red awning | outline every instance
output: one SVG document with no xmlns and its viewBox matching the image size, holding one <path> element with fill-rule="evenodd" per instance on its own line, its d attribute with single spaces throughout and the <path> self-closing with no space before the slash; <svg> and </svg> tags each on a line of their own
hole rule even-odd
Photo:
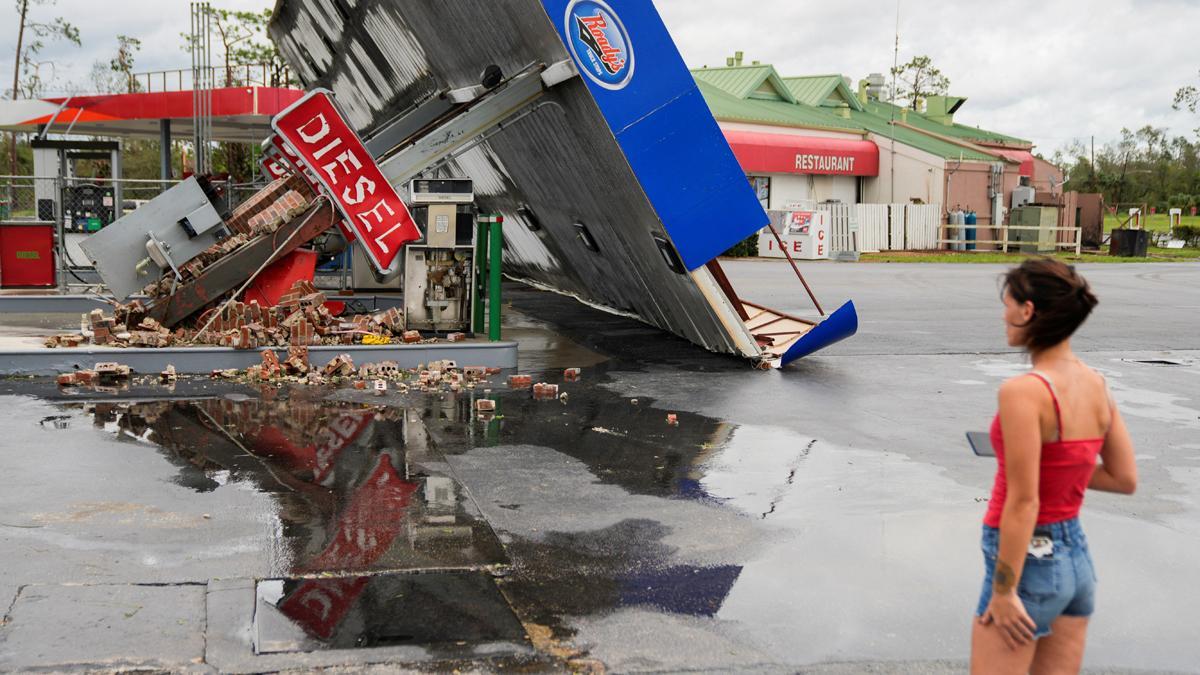
<svg viewBox="0 0 1200 675">
<path fill-rule="evenodd" d="M 1023 150 L 1013 150 L 990 147 L 986 149 L 1009 160 L 1020 164 L 1018 172 L 1020 176 L 1032 176 L 1034 167 L 1034 157 L 1029 151 Z"/>
<path fill-rule="evenodd" d="M 746 173 L 778 173 L 877 176 L 879 169 L 878 147 L 870 141 L 731 130 L 722 130 L 741 166 Z"/>
</svg>

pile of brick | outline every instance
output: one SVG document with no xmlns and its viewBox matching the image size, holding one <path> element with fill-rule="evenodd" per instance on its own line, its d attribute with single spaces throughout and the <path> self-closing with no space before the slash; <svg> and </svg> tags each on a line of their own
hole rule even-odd
<svg viewBox="0 0 1200 675">
<path fill-rule="evenodd" d="M 180 267 L 181 283 L 186 283 L 195 279 L 209 266 L 257 237 L 272 234 L 283 225 L 305 211 L 316 197 L 305 181 L 296 176 L 275 181 L 239 205 L 226 224 L 233 234 L 210 247 Z M 170 274 L 146 287 L 143 292 L 152 298 L 168 294 L 176 283 L 175 276 Z"/>
<path fill-rule="evenodd" d="M 127 366 L 114 362 L 101 362 L 95 364 L 94 369 L 83 369 L 67 373 L 60 374 L 56 379 L 59 386 L 109 386 L 123 382 L 127 382 L 131 376 L 131 369 Z"/>
<path fill-rule="evenodd" d="M 401 368 L 392 360 L 356 366 L 349 354 L 337 355 L 322 367 L 315 367 L 310 363 L 308 347 L 304 346 L 291 346 L 282 361 L 272 348 L 261 351 L 261 363 L 241 371 L 234 369 L 211 371 L 213 378 L 275 383 L 288 382 L 316 385 L 350 383 L 355 389 L 368 389 L 368 383 L 374 383 L 374 389 L 387 391 L 386 382 L 394 382 L 396 391 L 403 393 L 413 390 L 429 393 L 456 392 L 489 384 L 489 378 L 500 373 L 500 368 L 477 366 L 460 367 L 452 360 L 436 361 L 410 369 Z"/>
<path fill-rule="evenodd" d="M 273 346 L 347 345 L 361 343 L 385 344 L 395 341 L 414 342 L 436 342 L 438 338 L 423 338 L 418 331 L 405 331 L 403 313 L 394 307 L 376 313 L 335 317 L 326 306 L 327 297 L 307 280 L 299 280 L 281 298 L 279 304 L 267 308 L 254 301 L 247 303 L 237 301 L 207 310 L 187 325 L 168 330 L 151 317 L 145 317 L 145 309 L 139 301 L 118 306 L 113 316 L 96 309 L 84 316 L 81 334 L 54 335 L 45 341 L 46 347 L 76 347 L 88 340 L 93 344 L 120 347 L 161 347 L 190 344 L 207 344 L 245 349 Z"/>
<path fill-rule="evenodd" d="M 196 342 L 245 349 L 273 346 L 351 345 L 359 342 L 368 335 L 391 338 L 403 335 L 403 314 L 395 308 L 375 313 L 342 318 L 335 317 L 326 306 L 327 297 L 307 280 L 298 280 L 281 298 L 277 305 L 264 308 L 254 301 L 248 303 L 236 302 L 202 313 L 195 323 L 197 329 L 209 325 L 205 332 L 185 331 Z"/>
</svg>

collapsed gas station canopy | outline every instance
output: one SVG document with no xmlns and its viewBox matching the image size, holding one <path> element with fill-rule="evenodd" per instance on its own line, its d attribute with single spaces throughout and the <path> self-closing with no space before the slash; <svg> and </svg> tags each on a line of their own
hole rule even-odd
<svg viewBox="0 0 1200 675">
<path fill-rule="evenodd" d="M 0 130 L 39 133 L 45 128 L 48 133 L 117 137 L 160 138 L 162 120 L 170 120 L 170 133 L 176 138 L 191 138 L 194 125 L 193 91 L 184 91 L 88 95 L 30 100 L 0 101 Z M 270 119 L 303 95 L 302 89 L 248 86 L 212 89 L 211 93 L 212 137 L 215 141 L 258 143 L 271 133 Z"/>
</svg>

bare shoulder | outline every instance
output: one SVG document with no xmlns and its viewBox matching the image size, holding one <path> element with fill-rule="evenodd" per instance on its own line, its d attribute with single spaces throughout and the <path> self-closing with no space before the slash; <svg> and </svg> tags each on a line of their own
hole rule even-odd
<svg viewBox="0 0 1200 675">
<path fill-rule="evenodd" d="M 1048 393 L 1045 385 L 1036 377 L 1025 373 L 1008 379 L 1001 384 L 998 395 L 1001 403 L 1036 402 L 1044 397 L 1048 398 Z"/>
</svg>

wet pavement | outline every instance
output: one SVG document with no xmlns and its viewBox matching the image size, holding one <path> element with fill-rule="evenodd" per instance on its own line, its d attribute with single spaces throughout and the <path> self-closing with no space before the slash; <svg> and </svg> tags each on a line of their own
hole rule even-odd
<svg viewBox="0 0 1200 675">
<path fill-rule="evenodd" d="M 501 383 L 458 394 L 385 394 L 329 387 L 251 387 L 202 379 L 113 390 L 62 391 L 46 380 L 0 380 L 5 417 L 0 455 L 0 608 L 0 670 L 85 667 L 254 672 L 340 666 L 484 669 L 653 671 L 960 672 L 967 656 L 970 618 L 982 578 L 977 534 L 995 465 L 970 454 L 962 432 L 987 427 L 1000 380 L 1022 369 L 1022 358 L 1001 345 L 993 266 L 815 265 L 825 304 L 853 296 L 863 316 L 862 335 L 782 371 L 761 372 L 625 319 L 611 317 L 551 294 L 510 287 L 506 335 L 521 342 L 522 371 L 561 386 L 568 400 L 538 401 Z M 1083 518 L 1102 579 L 1086 664 L 1094 672 L 1196 672 L 1200 657 L 1190 616 L 1193 569 L 1200 556 L 1200 401 L 1200 317 L 1200 265 L 1111 265 L 1095 272 L 1102 308 L 1079 341 L 1087 360 L 1107 373 L 1138 444 L 1142 483 L 1136 497 L 1090 495 Z M 796 283 L 779 263 L 732 263 L 726 271 L 747 299 L 768 302 Z M 941 295 L 954 287 L 968 322 L 949 317 Z M 1186 308 L 1155 322 L 1136 319 L 1164 302 Z M 472 400 L 487 395 L 498 400 L 495 416 L 477 418 Z M 1170 276 L 1175 289 L 1167 301 L 1149 274 Z M 582 380 L 563 383 L 562 367 L 583 366 Z"/>
</svg>

